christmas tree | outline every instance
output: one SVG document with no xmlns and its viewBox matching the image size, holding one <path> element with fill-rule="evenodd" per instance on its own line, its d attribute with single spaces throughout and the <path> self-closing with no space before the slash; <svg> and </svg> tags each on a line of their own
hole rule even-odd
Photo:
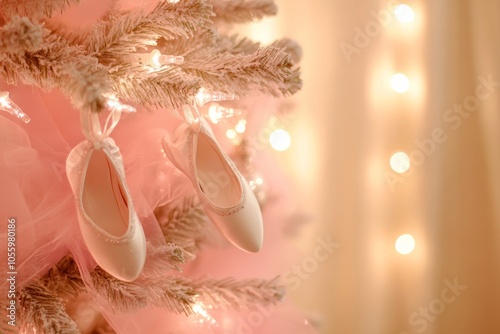
<svg viewBox="0 0 500 334">
<path fill-rule="evenodd" d="M 280 178 L 275 176 L 280 171 L 267 162 L 259 135 L 270 117 L 284 117 L 286 99 L 301 88 L 299 65 L 301 49 L 294 41 L 286 38 L 264 45 L 232 33 L 233 26 L 257 20 L 278 13 L 273 1 L 226 0 L 128 1 L 28 0 L 1 0 L 0 6 L 0 147 L 4 157 L 0 160 L 2 239 L 2 263 L 6 265 L 7 280 L 2 280 L 2 295 L 7 313 L 0 328 L 5 332 L 39 333 L 314 333 L 308 320 L 291 306 L 283 302 L 286 290 L 284 282 L 273 275 L 281 253 L 288 252 L 281 239 L 287 218 L 279 215 Z M 104 132 L 113 137 L 122 154 L 126 178 L 135 211 L 145 235 L 146 260 L 139 276 L 129 281 L 117 278 L 95 262 L 80 234 L 74 195 L 66 177 L 67 157 L 72 148 L 85 139 L 80 121 L 89 115 L 105 121 Z M 211 222 L 188 178 L 179 171 L 162 148 L 161 139 L 170 136 L 183 124 L 198 124 L 201 118 L 212 129 L 223 151 L 227 151 L 250 187 L 264 216 L 264 246 L 260 254 L 248 254 L 231 246 Z M 121 115 L 120 123 L 113 118 L 117 110 Z"/>
</svg>

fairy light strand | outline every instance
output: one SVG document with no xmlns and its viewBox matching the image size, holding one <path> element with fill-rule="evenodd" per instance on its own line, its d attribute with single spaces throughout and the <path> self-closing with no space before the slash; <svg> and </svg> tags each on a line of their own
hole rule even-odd
<svg viewBox="0 0 500 334">
<path fill-rule="evenodd" d="M 4 92 L 0 92 L 0 110 L 2 110 L 10 114 L 15 116 L 21 120 L 25 123 L 29 123 L 31 120 L 29 116 L 25 113 L 24 113 L 20 107 L 11 100 L 9 96 L 9 92 L 5 91 Z"/>
<path fill-rule="evenodd" d="M 157 49 L 153 49 L 150 53 L 140 54 L 136 55 L 139 57 L 140 62 L 148 67 L 153 70 L 158 70 L 166 66 L 173 65 L 179 65 L 183 64 L 184 60 L 183 56 L 168 55 L 164 55 Z"/>
</svg>

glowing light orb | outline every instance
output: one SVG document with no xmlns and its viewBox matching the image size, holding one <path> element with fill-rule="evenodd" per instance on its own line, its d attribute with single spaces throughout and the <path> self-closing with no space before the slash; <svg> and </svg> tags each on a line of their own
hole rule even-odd
<svg viewBox="0 0 500 334">
<path fill-rule="evenodd" d="M 287 131 L 286 131 L 282 129 L 278 129 L 271 133 L 269 140 L 270 144 L 273 148 L 274 149 L 278 151 L 284 151 L 290 147 L 291 142 L 291 138 Z"/>
<path fill-rule="evenodd" d="M 395 92 L 400 93 L 404 93 L 408 91 L 410 87 L 410 81 L 407 76 L 402 73 L 397 73 L 392 76 L 390 82 L 391 87 Z"/>
<path fill-rule="evenodd" d="M 392 169 L 396 172 L 401 174 L 406 172 L 410 169 L 411 165 L 409 156 L 406 153 L 402 152 L 396 152 L 391 156 L 390 161 L 390 165 Z"/>
<path fill-rule="evenodd" d="M 236 138 L 237 134 L 235 130 L 233 129 L 228 129 L 226 132 L 226 134 L 227 138 L 232 139 Z"/>
<path fill-rule="evenodd" d="M 397 6 L 396 6 L 394 10 L 394 14 L 399 21 L 403 23 L 408 23 L 413 22 L 415 18 L 415 14 L 413 10 L 409 5 L 405 4 L 401 4 Z"/>
<path fill-rule="evenodd" d="M 396 251 L 401 254 L 404 255 L 410 254 L 415 248 L 415 240 L 412 235 L 408 234 L 404 234 L 400 236 L 399 236 L 397 240 L 396 239 L 395 247 Z"/>
</svg>

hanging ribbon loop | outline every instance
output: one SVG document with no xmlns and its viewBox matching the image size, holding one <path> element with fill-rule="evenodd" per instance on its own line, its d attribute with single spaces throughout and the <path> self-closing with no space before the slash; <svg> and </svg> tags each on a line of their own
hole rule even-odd
<svg viewBox="0 0 500 334">
<path fill-rule="evenodd" d="M 107 103 L 109 114 L 106 119 L 103 126 L 101 126 L 100 115 L 102 113 L 89 111 L 82 111 L 81 114 L 82 129 L 87 139 L 92 143 L 95 148 L 100 148 L 102 143 L 112 132 L 117 125 L 121 117 L 121 112 L 135 112 L 136 110 L 134 107 L 121 103 L 117 98 L 112 95 L 106 96 L 108 99 Z"/>
<path fill-rule="evenodd" d="M 201 116 L 199 111 L 196 105 L 194 103 L 190 105 L 186 104 L 182 106 L 182 116 L 185 121 L 190 125 L 194 132 L 198 133 L 201 127 Z"/>
</svg>

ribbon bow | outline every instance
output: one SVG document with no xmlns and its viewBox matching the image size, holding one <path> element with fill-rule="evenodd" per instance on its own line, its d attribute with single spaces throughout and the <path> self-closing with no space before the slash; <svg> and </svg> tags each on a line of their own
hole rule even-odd
<svg viewBox="0 0 500 334">
<path fill-rule="evenodd" d="M 87 139 L 92 143 L 95 148 L 100 148 L 102 143 L 111 133 L 119 122 L 122 112 L 127 112 L 129 113 L 137 111 L 134 107 L 121 103 L 115 96 L 109 95 L 107 103 L 109 114 L 106 119 L 102 128 L 99 115 L 101 113 L 89 111 L 82 111 L 81 113 L 82 129 Z"/>
</svg>

